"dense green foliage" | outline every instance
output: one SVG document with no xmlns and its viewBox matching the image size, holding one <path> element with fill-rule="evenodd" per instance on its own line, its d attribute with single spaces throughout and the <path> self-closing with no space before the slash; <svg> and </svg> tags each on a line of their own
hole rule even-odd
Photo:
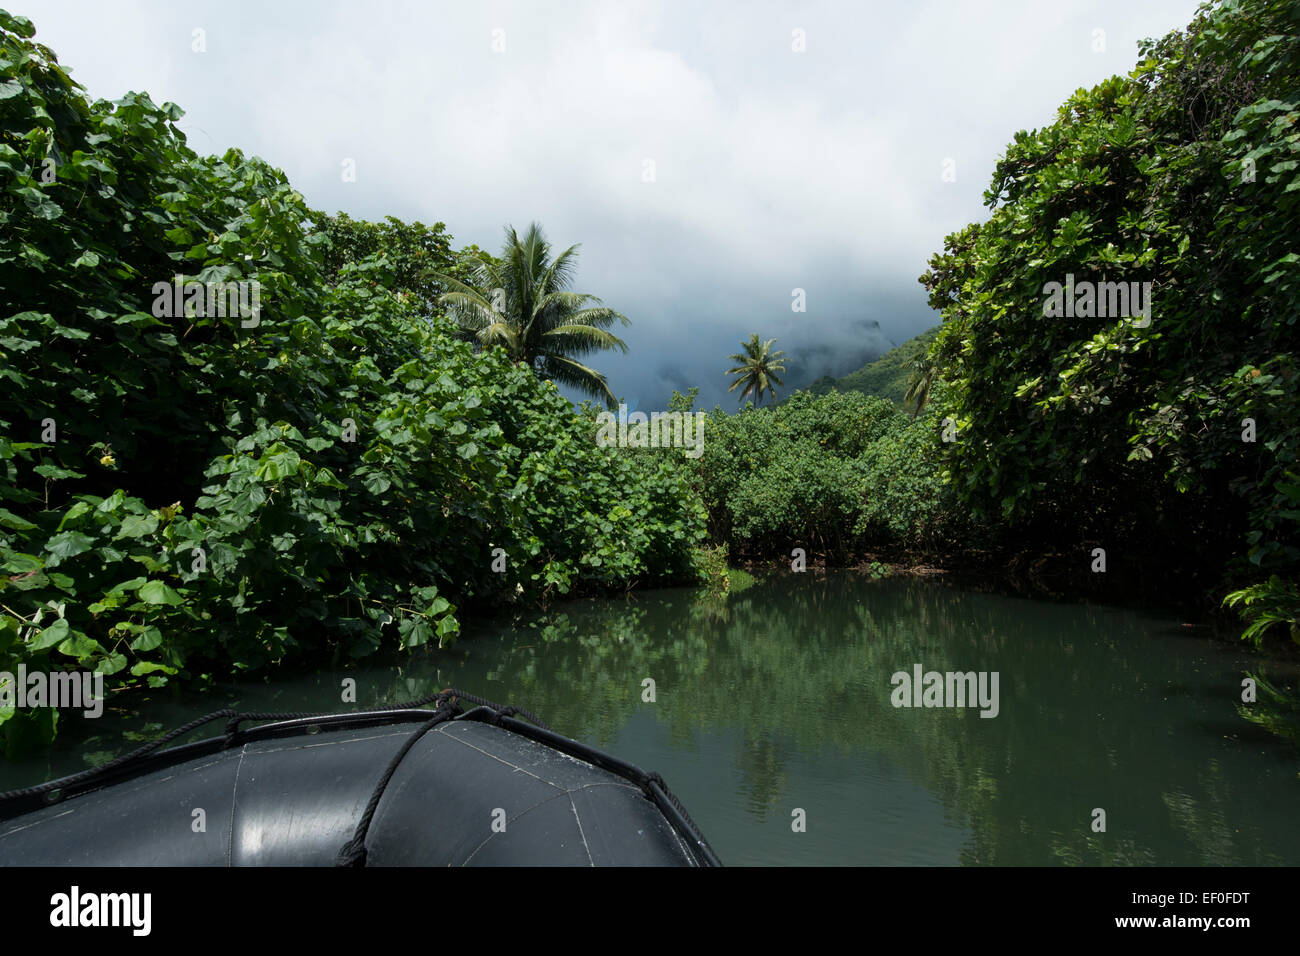
<svg viewBox="0 0 1300 956">
<path fill-rule="evenodd" d="M 553 386 L 494 348 L 476 353 L 446 318 L 427 313 L 411 263 L 448 255 L 441 227 L 360 227 L 311 211 L 276 168 L 232 150 L 220 158 L 196 156 L 174 124 L 182 111 L 131 92 L 115 103 L 89 100 L 33 35 L 29 21 L 0 12 L 0 301 L 0 595 L 0 671 L 90 669 L 104 674 L 110 690 L 295 662 L 322 662 L 451 639 L 458 631 L 457 604 L 487 597 L 539 599 L 554 590 L 696 579 L 695 548 L 703 537 L 703 510 L 671 462 L 624 459 L 595 445 L 588 428 Z M 173 315 L 153 287 L 174 277 L 206 283 L 258 283 L 260 313 L 232 315 L 195 300 Z M 0 747 L 10 750 L 53 736 L 58 715 L 51 709 L 18 710 L 0 709 Z"/>
<path fill-rule="evenodd" d="M 888 399 L 899 405 L 903 405 L 909 382 L 917 361 L 924 357 L 938 333 L 937 327 L 906 341 L 860 369 L 838 378 L 823 376 L 809 385 L 806 390 L 816 395 L 825 395 L 833 389 L 842 392 L 856 392 Z"/>
<path fill-rule="evenodd" d="M 940 465 L 934 452 L 938 424 L 929 416 L 913 421 L 885 399 L 853 393 L 817 396 L 801 391 L 776 408 L 746 410 L 731 416 L 716 408 L 706 421 L 704 456 L 691 464 L 709 512 L 711 536 L 729 545 L 737 555 L 789 555 L 794 548 L 841 558 L 869 549 L 924 550 L 950 547 L 961 525 L 942 485 Z"/>
<path fill-rule="evenodd" d="M 959 440 L 946 447 L 946 467 L 961 497 L 978 513 L 1008 520 L 1028 542 L 1062 541 L 1107 548 L 1112 574 L 1180 576 L 1221 594 L 1228 579 L 1246 585 L 1238 595 L 1257 636 L 1267 623 L 1288 624 L 1298 638 L 1300 610 L 1300 383 L 1296 379 L 1297 320 L 1300 315 L 1300 130 L 1300 6 L 1286 0 L 1227 0 L 1203 7 L 1187 30 L 1144 45 L 1137 69 L 1071 96 L 1049 128 L 1015 134 L 985 196 L 991 217 L 950 236 L 922 279 L 944 320 L 932 357 L 950 387 L 946 406 L 958 425 Z M 1046 314 L 1047 283 L 1065 283 L 1074 280 L 1151 282 L 1150 322 L 1112 315 L 1068 318 Z"/>
<path fill-rule="evenodd" d="M 322 246 L 325 272 L 336 279 L 346 266 L 360 262 L 372 256 L 385 262 L 386 270 L 385 284 L 390 290 L 416 297 L 418 305 L 431 315 L 442 310 L 436 304 L 438 297 L 446 291 L 445 286 L 428 278 L 431 272 L 446 272 L 461 282 L 470 280 L 471 263 L 477 260 L 492 263 L 494 258 L 473 245 L 452 253 L 452 239 L 441 221 L 429 227 L 418 221 L 408 223 L 389 215 L 381 224 L 354 219 L 342 212 L 333 216 L 319 215 L 312 231 L 323 235 L 330 241 Z"/>
</svg>

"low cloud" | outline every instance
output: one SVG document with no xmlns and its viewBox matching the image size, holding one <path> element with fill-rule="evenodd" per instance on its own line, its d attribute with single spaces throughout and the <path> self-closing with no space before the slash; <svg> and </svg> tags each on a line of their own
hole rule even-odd
<svg viewBox="0 0 1300 956">
<path fill-rule="evenodd" d="M 632 354 L 590 356 L 616 392 L 663 404 L 672 389 L 700 385 L 702 404 L 726 400 L 728 356 L 754 331 L 788 353 L 788 384 L 844 373 L 938 321 L 915 280 L 947 234 L 987 215 L 981 199 L 994 163 L 1018 129 L 1045 126 L 1072 91 L 1133 68 L 1137 40 L 1187 24 L 1197 0 L 974 3 L 942 0 L 896 5 L 759 0 L 743 11 L 688 2 L 419 4 L 319 2 L 81 2 L 44 0 L 33 16 L 39 36 L 98 98 L 138 89 L 181 105 L 194 148 L 219 153 L 234 145 L 281 167 L 314 208 L 445 223 L 458 242 L 498 249 L 503 225 L 540 221 L 557 247 L 583 243 L 576 288 L 596 294 L 634 321 L 621 334 Z M 789 311 L 795 288 L 807 291 L 807 313 Z M 341 163 L 355 161 L 356 182 L 342 182 Z M 193 50 L 194 30 L 204 30 L 206 52 Z M 942 178 L 949 159 L 956 179 Z"/>
</svg>

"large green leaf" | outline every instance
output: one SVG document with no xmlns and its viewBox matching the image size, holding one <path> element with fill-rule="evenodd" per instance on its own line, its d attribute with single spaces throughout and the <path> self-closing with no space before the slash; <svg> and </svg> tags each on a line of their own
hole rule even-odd
<svg viewBox="0 0 1300 956">
<path fill-rule="evenodd" d="M 184 602 L 180 594 L 162 581 L 150 580 L 139 587 L 136 593 L 139 600 L 151 605 L 178 605 Z"/>
</svg>

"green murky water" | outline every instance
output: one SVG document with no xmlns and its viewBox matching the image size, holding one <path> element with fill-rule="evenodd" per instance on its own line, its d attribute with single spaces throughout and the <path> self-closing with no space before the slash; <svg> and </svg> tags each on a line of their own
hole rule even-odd
<svg viewBox="0 0 1300 956">
<path fill-rule="evenodd" d="M 357 707 L 398 701 L 449 686 L 532 709 L 563 734 L 586 740 L 664 776 L 727 864 L 1023 864 L 1300 864 L 1300 753 L 1239 714 L 1242 678 L 1262 672 L 1274 683 L 1296 686 L 1296 667 L 1255 657 L 1177 622 L 1130 611 L 1039 602 L 958 590 L 930 582 L 836 574 L 779 576 L 739 594 L 705 600 L 688 591 L 642 592 L 627 599 L 568 602 L 543 620 L 470 626 L 458 646 L 387 666 L 230 688 L 198 698 L 153 697 L 131 714 L 115 712 L 70 727 L 54 751 L 39 760 L 0 767 L 0 790 L 68 773 L 134 745 L 131 741 L 221 707 L 295 711 L 339 711 L 341 680 L 357 678 Z M 894 707 L 892 675 L 919 665 L 927 672 L 998 672 L 998 716 L 981 719 L 980 708 Z M 1105 810 L 1105 832 L 1093 832 L 1097 808 Z M 655 702 L 643 701 L 646 679 L 654 680 Z M 800 810 L 807 829 L 794 831 Z"/>
</svg>

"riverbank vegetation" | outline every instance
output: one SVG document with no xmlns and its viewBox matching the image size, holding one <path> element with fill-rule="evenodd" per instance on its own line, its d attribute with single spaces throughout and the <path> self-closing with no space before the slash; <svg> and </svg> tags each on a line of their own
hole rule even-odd
<svg viewBox="0 0 1300 956">
<path fill-rule="evenodd" d="M 1204 610 L 1222 602 L 1241 610 L 1246 638 L 1300 640 L 1300 421 L 1296 315 L 1300 308 L 1300 133 L 1300 7 L 1274 0 L 1207 5 L 1188 29 L 1143 45 L 1136 70 L 1071 96 L 1051 127 L 1015 134 L 984 195 L 991 217 L 949 236 L 921 279 L 944 322 L 916 357 L 903 404 L 926 409 L 912 429 L 891 421 L 887 409 L 828 395 L 817 402 L 794 397 L 780 410 L 710 420 L 722 452 L 699 463 L 712 531 L 738 548 L 777 551 L 809 541 L 833 554 L 862 549 L 935 548 L 952 563 L 976 555 L 996 566 L 1027 562 L 1064 592 L 1113 598 L 1162 598 Z M 1108 311 L 1093 288 L 1117 290 L 1148 290 L 1146 306 Z M 1051 284 L 1071 295 L 1080 296 L 1062 315 L 1048 307 Z M 882 367 L 902 372 L 895 356 Z"/>
<path fill-rule="evenodd" d="M 779 407 L 728 414 L 717 408 L 706 418 L 706 454 L 682 466 L 690 468 L 708 512 L 710 539 L 726 543 L 736 558 L 791 557 L 794 548 L 841 565 L 867 552 L 950 553 L 970 530 L 940 474 L 940 461 L 932 437 L 939 425 L 931 413 L 915 422 L 886 399 L 853 393 L 816 396 L 799 391 Z"/>
<path fill-rule="evenodd" d="M 594 407 L 573 408 L 554 381 L 613 404 L 605 376 L 574 357 L 624 344 L 607 330 L 625 316 L 567 287 L 571 250 L 552 258 L 539 229 L 508 235 L 500 255 L 457 245 L 441 223 L 367 222 L 312 210 L 274 166 L 236 151 L 199 157 L 176 126 L 181 110 L 133 92 L 114 102 L 86 98 L 24 19 L 0 12 L 0 298 L 0 671 L 93 669 L 119 690 L 364 657 L 381 649 L 447 644 L 476 605 L 541 604 L 558 595 L 650 585 L 730 585 L 729 562 L 902 561 L 1024 570 L 1070 593 L 1236 606 L 1253 641 L 1300 637 L 1300 418 L 1296 362 L 1300 216 L 1300 23 L 1292 3 L 1246 0 L 1207 6 L 1188 29 L 1146 46 L 1135 71 L 1073 95 L 1049 128 L 1015 135 L 985 194 L 990 217 L 949 236 L 922 279 L 943 325 L 876 370 L 888 394 L 796 392 L 776 406 L 707 413 L 702 457 L 678 449 L 598 447 Z M 1149 287 L 1149 322 L 1122 315 L 1048 316 L 1044 290 L 1076 279 Z M 0 746 L 12 751 L 53 737 L 58 712 L 0 704 Z M 774 397 L 782 357 L 754 335 L 732 372 L 746 392 Z M 693 411 L 694 394 L 674 397 L 672 411 Z"/>
<path fill-rule="evenodd" d="M 1300 390 L 1296 362 L 1300 261 L 1293 244 L 1300 231 L 1300 7 L 1280 0 L 1261 0 L 1204 7 L 1188 30 L 1143 45 L 1137 69 L 1070 97 L 1051 127 L 1017 135 L 996 168 L 985 198 L 991 217 L 948 237 L 922 280 L 944 321 L 930 356 L 947 386 L 941 412 L 957 425 L 958 439 L 942 446 L 945 469 L 960 499 L 977 519 L 1003 523 L 1033 548 L 1074 541 L 1079 548 L 1106 550 L 1107 574 L 1138 580 L 1149 594 L 1179 582 L 1241 606 L 1252 639 L 1273 631 L 1300 641 Z M 1092 281 L 1138 284 L 1151 291 L 1142 318 L 1083 308 Z M 1051 317 L 1044 304 L 1050 282 L 1081 284 L 1075 318 Z"/>
<path fill-rule="evenodd" d="M 103 674 L 110 691 L 309 662 L 346 661 L 389 647 L 445 643 L 458 633 L 458 612 L 475 602 L 532 601 L 576 590 L 695 582 L 705 519 L 672 463 L 602 450 L 555 386 L 498 348 L 475 349 L 451 319 L 431 309 L 425 271 L 459 267 L 442 225 L 364 224 L 311 211 L 278 169 L 233 149 L 221 157 L 198 157 L 175 125 L 182 111 L 134 92 L 113 103 L 84 96 L 24 19 L 0 13 L 0 168 L 1 174 L 0 297 L 8 306 L 0 328 L 0 672 L 90 669 Z M 0 740 L 8 751 L 52 738 L 59 713 L 51 707 L 16 710 L 12 693 L 0 713 Z M 211 290 L 245 292 L 242 312 L 213 307 Z M 168 309 L 173 282 L 185 293 L 185 310 Z"/>
</svg>

